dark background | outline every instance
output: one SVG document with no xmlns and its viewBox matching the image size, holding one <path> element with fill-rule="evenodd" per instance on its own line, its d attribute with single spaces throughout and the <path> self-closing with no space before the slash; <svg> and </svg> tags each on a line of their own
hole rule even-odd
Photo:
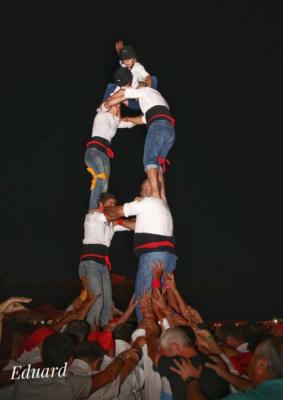
<svg viewBox="0 0 283 400">
<path fill-rule="evenodd" d="M 1 110 L 1 268 L 0 295 L 33 294 L 35 304 L 42 299 L 35 288 L 44 282 L 46 288 L 45 300 L 62 307 L 73 294 L 68 292 L 60 300 L 53 284 L 77 280 L 78 261 L 83 232 L 83 222 L 88 203 L 90 180 L 83 163 L 84 143 L 90 137 L 93 119 L 105 88 L 118 64 L 113 42 L 120 38 L 136 47 L 141 63 L 159 79 L 159 90 L 167 100 L 177 121 L 176 130 L 177 140 L 170 154 L 171 166 L 166 177 L 169 200 L 174 219 L 179 258 L 175 276 L 184 296 L 208 318 L 263 318 L 279 315 L 283 312 L 282 289 L 282 170 L 280 141 L 282 133 L 282 30 L 283 2 L 267 1 L 212 1 L 167 5 L 163 2 L 148 5 L 122 1 L 114 3 L 72 6 L 50 8 L 39 5 L 13 4 L 1 12 Z M 144 177 L 142 162 L 145 129 L 139 127 L 132 130 L 120 130 L 112 143 L 117 157 L 113 160 L 110 190 L 123 202 L 134 198 Z M 115 237 L 112 248 L 113 272 L 134 277 L 137 263 L 131 252 L 132 234 L 123 233 Z"/>
</svg>

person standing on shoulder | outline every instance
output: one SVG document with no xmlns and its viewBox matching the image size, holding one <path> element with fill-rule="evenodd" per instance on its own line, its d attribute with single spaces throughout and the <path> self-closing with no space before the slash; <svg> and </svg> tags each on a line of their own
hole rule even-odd
<svg viewBox="0 0 283 400">
<path fill-rule="evenodd" d="M 166 165 L 170 164 L 166 158 L 175 141 L 175 121 L 171 114 L 168 103 L 158 91 L 148 87 L 143 87 L 136 89 L 131 87 L 132 80 L 131 75 L 127 69 L 121 67 L 115 72 L 116 79 L 121 81 L 124 87 L 108 98 L 107 102 L 104 103 L 106 108 L 110 108 L 115 105 L 130 99 L 138 99 L 143 115 L 142 119 L 147 125 L 147 133 L 145 141 L 143 163 L 144 161 L 144 168 L 151 185 L 153 197 L 166 199 L 164 178 L 163 174 L 166 169 Z M 127 117 L 127 121 L 134 122 L 138 117 Z"/>
</svg>

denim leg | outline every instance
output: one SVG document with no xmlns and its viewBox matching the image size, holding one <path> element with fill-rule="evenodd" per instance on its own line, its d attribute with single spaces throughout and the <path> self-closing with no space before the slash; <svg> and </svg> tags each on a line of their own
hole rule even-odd
<svg viewBox="0 0 283 400">
<path fill-rule="evenodd" d="M 102 284 L 103 294 L 102 292 L 103 300 L 103 305 L 102 309 L 100 323 L 101 321 L 101 326 L 105 326 L 109 321 L 112 305 L 112 291 L 111 280 L 109 270 L 107 266 L 103 265 L 102 264 L 101 272 L 102 280 Z"/>
<path fill-rule="evenodd" d="M 173 145 L 175 140 L 175 131 L 171 124 L 167 120 L 163 119 L 161 120 L 157 120 L 150 124 L 147 133 L 145 141 L 144 150 L 144 155 L 143 159 L 145 171 L 151 168 L 160 168 L 159 164 L 157 161 L 158 157 L 162 157 L 165 158 Z"/>
<path fill-rule="evenodd" d="M 85 155 L 85 162 L 87 166 L 93 168 L 96 174 L 102 173 L 104 172 L 108 177 L 108 179 L 103 179 L 97 178 L 95 187 L 91 192 L 89 206 L 89 208 L 97 208 L 102 193 L 106 192 L 108 188 L 108 184 L 110 172 L 110 162 L 108 156 L 104 153 L 98 149 L 93 147 L 91 147 L 86 150 Z"/>
<path fill-rule="evenodd" d="M 109 83 L 107 86 L 105 91 L 103 97 L 102 101 L 106 101 L 110 95 L 110 94 L 114 92 L 117 86 L 115 83 Z"/>
<path fill-rule="evenodd" d="M 152 85 L 151 87 L 156 90 L 158 86 L 158 78 L 155 76 L 151 76 L 152 80 Z"/>
<path fill-rule="evenodd" d="M 85 261 L 81 261 L 79 267 L 79 274 L 80 278 L 85 275 L 88 279 L 88 288 L 91 293 L 101 293 L 101 296 L 98 298 L 89 311 L 87 317 L 87 321 L 92 325 L 95 317 L 95 321 L 99 322 L 103 305 L 103 295 L 102 297 L 103 290 L 103 286 L 101 274 L 100 269 L 102 265 L 92 260 L 87 260 Z"/>
<path fill-rule="evenodd" d="M 155 262 L 160 261 L 164 263 L 164 272 L 170 273 L 175 269 L 176 265 L 176 255 L 166 252 L 151 252 L 143 254 L 139 257 L 138 271 L 137 272 L 135 286 L 135 294 L 136 298 L 140 298 L 146 292 L 150 291 L 152 283 L 152 270 Z M 136 308 L 136 313 L 138 322 L 142 320 L 142 315 L 138 304 Z"/>
</svg>

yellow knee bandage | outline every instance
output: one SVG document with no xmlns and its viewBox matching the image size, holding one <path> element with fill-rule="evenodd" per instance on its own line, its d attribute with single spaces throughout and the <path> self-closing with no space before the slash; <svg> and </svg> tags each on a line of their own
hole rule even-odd
<svg viewBox="0 0 283 400">
<path fill-rule="evenodd" d="M 87 171 L 91 174 L 93 178 L 91 182 L 91 185 L 90 190 L 92 190 L 94 189 L 96 185 L 97 179 L 107 180 L 108 179 L 108 175 L 103 172 L 97 174 L 92 167 L 87 167 Z"/>
</svg>

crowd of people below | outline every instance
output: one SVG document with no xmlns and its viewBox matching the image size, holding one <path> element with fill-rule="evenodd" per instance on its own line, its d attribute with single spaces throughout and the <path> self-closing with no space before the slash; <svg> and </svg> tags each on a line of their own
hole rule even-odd
<svg viewBox="0 0 283 400">
<path fill-rule="evenodd" d="M 268 330 L 263 324 L 243 325 L 227 324 L 215 329 L 214 325 L 204 321 L 198 311 L 186 303 L 176 286 L 174 274 L 165 272 L 163 262 L 157 262 L 152 266 L 152 279 L 150 291 L 144 292 L 140 299 L 132 297 L 125 312 L 114 315 L 104 327 L 89 324 L 86 319 L 89 310 L 99 298 L 100 294 L 94 296 L 88 289 L 87 279 L 83 280 L 82 290 L 70 305 L 58 315 L 51 325 L 40 327 L 24 337 L 17 333 L 17 340 L 11 339 L 13 346 L 10 360 L 1 360 L 2 369 L 0 373 L 0 398 L 20 400 L 25 399 L 52 399 L 56 394 L 61 400 L 74 399 L 148 399 L 152 400 L 169 399 L 185 399 L 194 400 L 217 399 L 241 400 L 258 399 L 278 400 L 283 398 L 283 331 L 278 323 L 275 330 Z M 31 299 L 21 298 L 12 298 L 0 304 L 1 331 L 5 315 L 27 307 Z M 43 374 L 51 368 L 63 368 L 65 364 L 65 375 L 48 377 Z M 139 322 L 132 318 L 138 302 L 142 318 Z M 26 370 L 28 379 L 23 375 Z M 162 280 L 165 284 L 162 288 Z"/>
</svg>

